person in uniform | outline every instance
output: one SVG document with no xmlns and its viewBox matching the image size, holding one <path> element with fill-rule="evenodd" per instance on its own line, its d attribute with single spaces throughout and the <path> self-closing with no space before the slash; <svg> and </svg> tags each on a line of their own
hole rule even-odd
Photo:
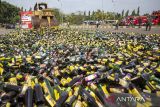
<svg viewBox="0 0 160 107">
<path fill-rule="evenodd" d="M 138 23 L 140 29 L 141 28 L 142 20 L 140 16 L 138 19 Z"/>
<path fill-rule="evenodd" d="M 116 19 L 115 30 L 118 30 L 119 25 L 119 21 L 117 20 Z"/>
<path fill-rule="evenodd" d="M 151 16 L 148 16 L 146 24 L 146 31 L 150 31 L 151 30 L 152 22 Z"/>
<path fill-rule="evenodd" d="M 98 28 L 100 24 L 99 21 L 96 21 L 96 27 Z"/>
</svg>

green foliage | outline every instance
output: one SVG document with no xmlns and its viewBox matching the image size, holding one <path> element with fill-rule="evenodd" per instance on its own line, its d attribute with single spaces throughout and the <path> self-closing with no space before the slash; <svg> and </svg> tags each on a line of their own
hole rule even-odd
<svg viewBox="0 0 160 107">
<path fill-rule="evenodd" d="M 122 18 L 121 15 L 122 14 L 117 13 L 115 16 L 116 21 L 117 19 L 120 20 Z"/>
<path fill-rule="evenodd" d="M 127 10 L 125 14 L 125 16 L 126 18 L 129 14 L 129 10 Z"/>
<path fill-rule="evenodd" d="M 84 16 L 86 16 L 86 11 L 84 11 Z"/>
<path fill-rule="evenodd" d="M 64 18 L 64 22 L 69 22 L 71 24 L 81 24 L 84 22 L 82 21 L 89 20 L 113 20 L 115 18 L 120 19 L 121 18 L 121 14 L 116 15 L 116 13 L 110 12 L 106 12 L 99 10 L 95 11 L 91 11 L 93 12 L 89 11 L 88 10 L 88 14 L 86 14 L 86 11 L 82 12 L 74 13 L 68 15 L 64 15 L 65 17 Z"/>
<path fill-rule="evenodd" d="M 121 16 L 124 17 L 124 10 L 122 10 Z"/>
<path fill-rule="evenodd" d="M 70 24 L 82 24 L 84 20 L 85 16 L 79 13 L 80 14 L 71 13 L 73 14 L 67 15 L 66 22 L 70 22 Z"/>
<path fill-rule="evenodd" d="M 62 19 L 64 16 L 62 12 L 60 12 L 60 10 L 56 8 L 54 8 L 53 11 L 55 16 L 57 20 L 57 21 L 61 23 L 62 21 Z"/>
<path fill-rule="evenodd" d="M 133 10 L 131 14 L 131 16 L 136 16 L 135 10 Z"/>
<path fill-rule="evenodd" d="M 141 15 L 140 14 L 140 7 L 138 7 L 137 10 L 137 16 Z"/>
<path fill-rule="evenodd" d="M 90 10 L 88 13 L 88 16 L 92 15 L 91 14 Z"/>
<path fill-rule="evenodd" d="M 1 1 L 0 6 L 0 23 L 17 23 L 19 20 L 20 19 L 19 14 L 20 9 L 19 8 L 4 1 Z"/>
<path fill-rule="evenodd" d="M 22 8 L 21 6 L 20 11 L 23 11 L 23 7 Z"/>
<path fill-rule="evenodd" d="M 144 16 L 149 16 L 149 14 L 147 13 L 145 13 Z"/>
</svg>

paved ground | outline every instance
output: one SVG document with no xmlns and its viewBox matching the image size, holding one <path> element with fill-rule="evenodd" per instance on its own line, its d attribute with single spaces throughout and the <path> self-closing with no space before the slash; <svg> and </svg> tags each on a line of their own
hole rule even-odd
<svg viewBox="0 0 160 107">
<path fill-rule="evenodd" d="M 2 34 L 6 34 L 11 32 L 12 31 L 14 30 L 12 29 L 10 29 L 0 28 L 0 36 Z"/>
<path fill-rule="evenodd" d="M 146 31 L 145 28 L 139 28 L 141 29 L 137 28 L 119 28 L 119 30 L 115 30 L 110 28 L 106 29 L 101 29 L 99 30 L 105 31 L 118 32 L 128 32 L 128 33 L 132 32 L 136 33 L 149 34 L 160 34 L 160 28 L 152 28 L 151 31 Z"/>
<path fill-rule="evenodd" d="M 116 32 L 126 32 L 131 33 L 132 32 L 136 33 L 149 34 L 160 34 L 160 27 L 157 27 L 153 26 L 151 30 L 152 31 L 146 31 L 145 27 L 139 28 L 127 28 L 125 27 L 121 28 L 120 26 L 119 30 L 115 30 L 114 27 L 110 28 L 112 27 L 107 28 L 109 27 L 104 28 L 104 27 L 97 28 L 101 31 L 105 31 Z M 96 28 L 94 27 L 88 27 L 82 26 L 84 27 L 72 27 L 70 28 L 75 29 L 90 30 L 96 30 Z"/>
<path fill-rule="evenodd" d="M 149 34 L 160 34 L 160 27 L 154 27 L 150 30 L 152 31 L 145 31 L 145 27 L 138 29 L 140 28 L 124 28 L 126 27 L 122 28 L 119 28 L 119 30 L 114 30 L 114 28 L 105 28 L 99 27 L 101 28 L 97 28 L 101 31 L 105 31 L 116 32 L 128 32 L 128 33 L 132 32 L 136 33 Z M 95 31 L 97 29 L 94 27 L 90 28 L 86 27 L 81 27 L 77 26 L 75 27 L 70 27 L 73 29 L 87 30 L 91 30 Z M 0 35 L 3 34 L 9 33 L 10 32 L 14 30 L 12 29 L 10 29 L 0 28 Z"/>
</svg>

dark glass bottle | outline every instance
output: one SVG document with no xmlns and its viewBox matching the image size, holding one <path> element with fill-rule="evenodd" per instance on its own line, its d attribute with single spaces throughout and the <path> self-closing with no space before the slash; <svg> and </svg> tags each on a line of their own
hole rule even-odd
<svg viewBox="0 0 160 107">
<path fill-rule="evenodd" d="M 90 106 L 95 107 L 99 107 L 94 98 L 95 97 L 93 97 L 89 94 L 90 93 L 85 90 L 85 89 L 81 89 L 80 94 L 83 100 L 85 100 L 88 104 Z"/>
<path fill-rule="evenodd" d="M 28 107 L 33 107 L 33 89 L 30 87 L 28 87 L 27 91 L 26 89 L 25 98 L 25 106 Z"/>
</svg>

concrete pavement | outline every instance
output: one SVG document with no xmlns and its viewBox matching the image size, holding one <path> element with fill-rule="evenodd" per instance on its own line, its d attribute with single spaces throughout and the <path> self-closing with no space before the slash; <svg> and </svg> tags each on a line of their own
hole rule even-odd
<svg viewBox="0 0 160 107">
<path fill-rule="evenodd" d="M 125 26 L 122 27 L 121 25 L 119 28 L 119 30 L 115 30 L 115 28 L 111 26 L 101 26 L 97 29 L 101 31 L 117 32 L 126 32 L 130 33 L 132 32 L 136 33 L 149 34 L 160 34 L 160 27 L 158 26 L 159 27 L 155 26 L 152 26 L 152 27 L 151 31 L 145 31 L 145 27 L 143 26 L 142 28 L 138 28 L 137 25 L 135 28 L 129 27 L 129 28 Z M 75 26 L 71 25 L 70 28 L 72 29 L 85 30 L 89 30 L 93 31 L 97 30 L 96 26 Z M 3 34 L 9 33 L 13 31 L 14 31 L 14 29 L 10 29 L 0 28 L 0 35 Z M 69 28 L 65 26 L 61 26 L 63 28 L 67 28 L 67 29 Z"/>
<path fill-rule="evenodd" d="M 0 36 L 2 34 L 6 34 L 11 32 L 15 29 L 10 29 L 0 28 Z"/>
<path fill-rule="evenodd" d="M 145 26 L 143 26 L 140 28 L 138 28 L 138 26 L 133 27 L 135 28 L 124 26 L 119 26 L 119 30 L 115 30 L 115 27 L 113 26 L 100 26 L 98 29 L 98 30 L 103 31 L 118 32 L 126 32 L 131 33 L 132 32 L 136 33 L 149 34 L 160 34 L 160 27 L 158 26 L 152 26 L 152 27 L 151 31 L 147 31 L 145 30 Z M 89 26 L 85 25 L 87 26 L 82 25 L 84 26 L 79 26 L 71 25 L 70 28 L 73 29 L 88 30 L 94 30 L 92 31 L 97 30 L 96 26 L 92 25 L 94 26 Z M 67 26 L 66 28 L 68 28 Z"/>
</svg>

